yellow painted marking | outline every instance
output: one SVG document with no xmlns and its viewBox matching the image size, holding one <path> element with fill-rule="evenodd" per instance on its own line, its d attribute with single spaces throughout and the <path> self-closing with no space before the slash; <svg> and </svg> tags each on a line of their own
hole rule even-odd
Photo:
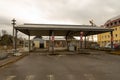
<svg viewBox="0 0 120 80">
<path fill-rule="evenodd" d="M 34 80 L 35 76 L 33 75 L 29 75 L 25 77 L 27 78 L 24 80 Z"/>
<path fill-rule="evenodd" d="M 8 76 L 6 80 L 12 80 L 17 76 Z"/>
<path fill-rule="evenodd" d="M 55 80 L 54 75 L 50 74 L 49 76 L 48 74 L 48 79 L 51 80 Z"/>
<path fill-rule="evenodd" d="M 91 74 L 84 74 L 85 78 L 89 80 L 95 80 L 95 77 Z"/>
</svg>

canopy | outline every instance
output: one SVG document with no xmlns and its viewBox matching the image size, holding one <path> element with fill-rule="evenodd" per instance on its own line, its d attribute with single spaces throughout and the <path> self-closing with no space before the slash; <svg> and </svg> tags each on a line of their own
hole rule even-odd
<svg viewBox="0 0 120 80">
<path fill-rule="evenodd" d="M 68 36 L 72 35 L 75 36 L 79 36 L 80 34 L 80 32 L 84 32 L 83 36 L 84 35 L 88 36 L 90 35 L 94 35 L 107 32 L 113 31 L 113 29 L 106 28 L 102 27 L 87 25 L 68 25 L 64 24 L 66 25 L 60 24 L 31 24 L 25 23 L 27 24 L 20 25 L 15 27 L 15 29 L 19 30 L 21 32 L 31 36 L 49 36 L 51 32 L 54 32 L 54 35 L 57 36 Z"/>
</svg>

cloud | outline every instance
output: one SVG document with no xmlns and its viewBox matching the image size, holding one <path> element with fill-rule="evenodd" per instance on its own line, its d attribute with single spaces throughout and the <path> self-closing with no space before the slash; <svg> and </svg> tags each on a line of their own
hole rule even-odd
<svg viewBox="0 0 120 80">
<path fill-rule="evenodd" d="M 89 20 L 91 19 L 95 20 L 94 21 L 97 25 L 101 25 L 105 23 L 105 21 L 106 21 L 111 18 L 115 16 L 119 15 L 120 12 L 119 7 L 120 9 L 119 0 L 84 0 L 0 0 L 0 20 L 0 24 L 10 24 L 10 20 L 13 18 L 16 18 L 18 24 L 26 22 L 37 23 L 56 23 L 79 24 L 89 24 Z"/>
</svg>

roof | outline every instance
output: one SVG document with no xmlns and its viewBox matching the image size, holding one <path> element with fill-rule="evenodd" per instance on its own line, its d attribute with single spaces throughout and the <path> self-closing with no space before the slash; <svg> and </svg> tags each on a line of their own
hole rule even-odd
<svg viewBox="0 0 120 80">
<path fill-rule="evenodd" d="M 119 20 L 120 19 L 120 15 L 117 16 L 112 18 L 106 21 L 105 24 L 107 24 L 113 21 Z"/>
<path fill-rule="evenodd" d="M 117 16 L 110 19 L 112 21 L 120 18 L 120 15 Z"/>
<path fill-rule="evenodd" d="M 25 24 L 17 26 L 16 25 L 15 29 L 19 30 L 19 31 L 31 36 L 49 36 L 51 31 L 54 31 L 54 35 L 57 36 L 66 36 L 71 35 L 78 36 L 80 35 L 80 31 L 84 32 L 84 35 L 92 35 L 106 32 L 113 31 L 113 29 L 110 29 L 101 27 L 97 27 L 89 25 L 68 25 L 64 24 L 66 25 L 60 24 Z"/>
</svg>

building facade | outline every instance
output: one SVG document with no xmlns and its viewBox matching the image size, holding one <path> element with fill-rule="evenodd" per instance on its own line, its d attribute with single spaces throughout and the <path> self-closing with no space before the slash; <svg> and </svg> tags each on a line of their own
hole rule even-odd
<svg viewBox="0 0 120 80">
<path fill-rule="evenodd" d="M 102 27 L 109 28 L 110 28 L 114 29 L 113 34 L 113 43 L 120 43 L 120 15 L 118 16 L 117 16 L 108 20 Z M 110 43 L 111 39 L 111 37 L 110 32 L 106 32 L 108 33 L 103 33 L 98 35 L 97 38 L 98 36 L 98 44 L 102 47 L 103 47 L 107 44 Z"/>
</svg>

